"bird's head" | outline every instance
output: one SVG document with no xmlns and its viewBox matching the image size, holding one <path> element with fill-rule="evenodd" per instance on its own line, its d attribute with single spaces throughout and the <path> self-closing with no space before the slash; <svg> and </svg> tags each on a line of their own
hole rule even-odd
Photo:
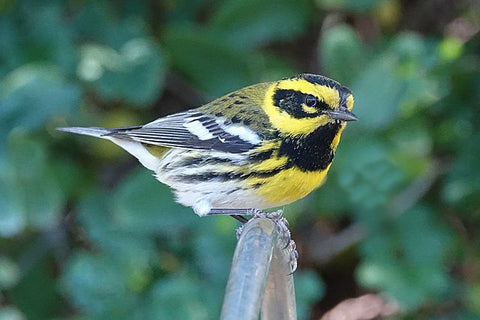
<svg viewBox="0 0 480 320">
<path fill-rule="evenodd" d="M 264 102 L 264 109 L 274 127 L 284 134 L 291 135 L 307 135 L 312 132 L 320 126 L 330 123 L 337 123 L 343 126 L 346 121 L 354 121 L 358 119 L 352 112 L 354 101 L 351 91 L 337 82 L 321 75 L 309 74 L 299 74 L 299 75 L 273 82 L 267 90 Z"/>
</svg>

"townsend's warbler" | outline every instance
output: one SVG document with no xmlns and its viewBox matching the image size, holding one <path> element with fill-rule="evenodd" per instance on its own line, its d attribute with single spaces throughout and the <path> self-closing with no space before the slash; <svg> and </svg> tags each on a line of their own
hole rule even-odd
<svg viewBox="0 0 480 320">
<path fill-rule="evenodd" d="M 320 185 L 328 172 L 343 130 L 347 121 L 358 120 L 352 112 L 354 101 L 351 91 L 337 82 L 320 75 L 302 74 L 290 78 L 250 86 L 226 95 L 200 107 L 158 119 L 145 125 L 119 128 L 91 128 L 77 127 L 57 128 L 60 130 L 107 139 L 115 143 L 136 157 L 147 168 L 155 172 L 157 179 L 173 188 L 178 202 L 193 209 L 199 216 L 216 213 L 247 214 L 250 208 L 263 209 L 275 207 L 290 203 L 305 196 Z"/>
</svg>

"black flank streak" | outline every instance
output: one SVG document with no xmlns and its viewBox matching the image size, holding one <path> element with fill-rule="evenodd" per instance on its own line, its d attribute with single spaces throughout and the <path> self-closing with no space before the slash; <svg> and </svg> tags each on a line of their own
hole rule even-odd
<svg viewBox="0 0 480 320">
<path fill-rule="evenodd" d="M 249 159 L 252 162 L 263 161 L 268 159 L 272 157 L 273 151 L 274 150 L 267 150 L 250 156 Z"/>
<path fill-rule="evenodd" d="M 205 165 L 211 163 L 227 163 L 231 162 L 230 160 L 225 158 L 209 157 L 192 157 L 190 158 L 186 158 L 179 162 L 175 164 L 177 165 L 170 167 L 172 168 L 187 167 L 196 166 L 200 166 Z"/>
<path fill-rule="evenodd" d="M 258 183 L 257 183 L 253 185 L 251 186 L 256 189 L 262 186 L 264 184 L 260 182 Z"/>
<path fill-rule="evenodd" d="M 240 190 L 242 188 L 236 188 L 234 189 L 229 191 L 225 194 L 229 195 L 235 192 Z"/>
<path fill-rule="evenodd" d="M 267 178 L 275 175 L 286 168 L 280 167 L 273 170 L 265 171 L 253 171 L 247 174 L 235 172 L 224 173 L 214 172 L 208 172 L 200 174 L 194 175 L 180 175 L 174 178 L 175 180 L 180 181 L 199 182 L 206 181 L 214 181 L 221 182 L 239 179 L 243 179 L 251 177 L 263 178 Z"/>
</svg>

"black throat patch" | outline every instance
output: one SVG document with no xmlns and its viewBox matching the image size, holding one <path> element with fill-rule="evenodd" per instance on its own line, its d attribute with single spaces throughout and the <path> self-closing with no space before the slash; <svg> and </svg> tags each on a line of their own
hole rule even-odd
<svg viewBox="0 0 480 320">
<path fill-rule="evenodd" d="M 290 167 L 295 166 L 304 171 L 313 171 L 324 170 L 332 161 L 334 157 L 335 151 L 331 149 L 331 144 L 338 132 L 341 126 L 341 123 L 332 123 L 320 127 L 306 137 L 298 138 L 294 137 L 286 138 L 282 143 L 279 150 L 279 156 L 287 155 L 289 159 L 287 166 Z"/>
</svg>

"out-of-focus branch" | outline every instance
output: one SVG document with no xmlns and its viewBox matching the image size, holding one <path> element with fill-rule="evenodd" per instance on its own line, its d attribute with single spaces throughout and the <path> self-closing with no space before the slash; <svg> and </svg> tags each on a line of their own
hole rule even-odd
<svg viewBox="0 0 480 320">
<path fill-rule="evenodd" d="M 411 208 L 429 191 L 437 179 L 447 170 L 447 166 L 439 161 L 437 161 L 434 165 L 432 169 L 426 173 L 420 176 L 409 185 L 401 192 L 397 196 L 393 198 L 387 206 L 387 211 L 394 216 L 398 216 L 407 210 Z"/>
<path fill-rule="evenodd" d="M 398 312 L 399 308 L 396 304 L 385 301 L 380 295 L 374 294 L 367 294 L 356 298 L 348 299 L 341 302 L 323 316 L 320 320 L 368 320 L 383 317 L 391 316 Z"/>
<path fill-rule="evenodd" d="M 312 235 L 313 241 L 307 242 L 304 249 L 308 252 L 307 256 L 316 264 L 322 265 L 328 263 L 334 257 L 341 252 L 359 242 L 363 236 L 363 231 L 361 226 L 357 224 L 352 224 L 341 231 L 328 237 L 323 237 L 319 234 Z M 389 202 L 386 207 L 386 211 L 394 216 L 398 216 L 415 205 L 431 188 L 437 180 L 447 169 L 447 165 L 438 161 L 430 171 L 419 177 L 415 180 Z"/>
<path fill-rule="evenodd" d="M 329 237 L 317 241 L 315 240 L 311 241 L 312 245 L 308 245 L 307 249 L 309 253 L 307 256 L 316 264 L 323 265 L 329 262 L 334 257 L 362 239 L 363 235 L 363 231 L 360 225 L 356 224 L 352 224 L 338 233 Z M 321 236 L 317 235 L 312 237 L 315 239 L 319 238 Z"/>
</svg>

